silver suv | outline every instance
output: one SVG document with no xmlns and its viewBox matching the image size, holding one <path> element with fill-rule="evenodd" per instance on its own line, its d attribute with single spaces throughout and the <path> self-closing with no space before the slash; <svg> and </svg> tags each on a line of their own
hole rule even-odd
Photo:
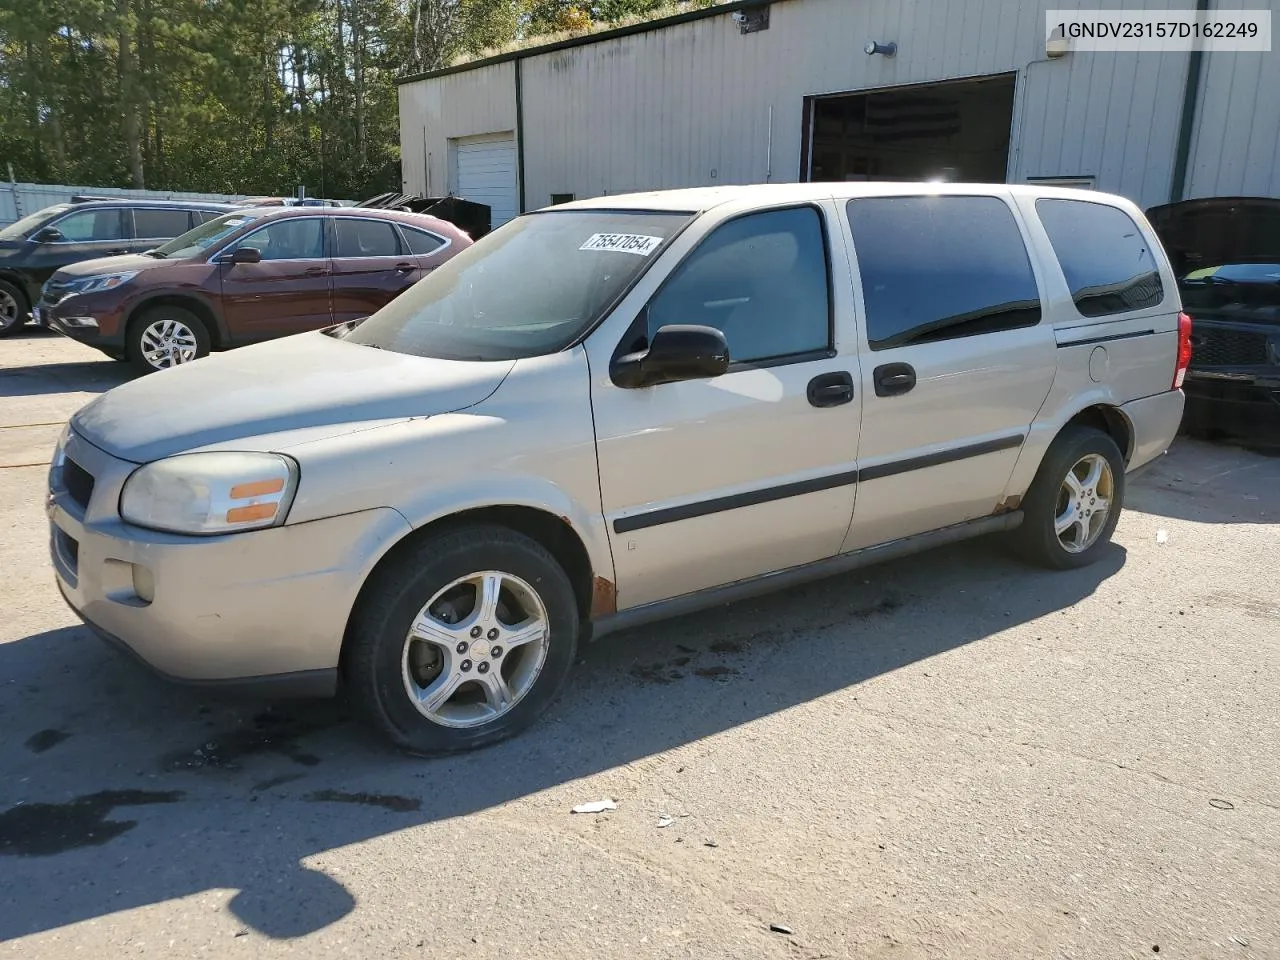
<svg viewBox="0 0 1280 960">
<path fill-rule="evenodd" d="M 1126 475 L 1166 451 L 1181 419 L 1190 330 L 1168 262 L 1141 211 L 1119 196 L 1031 187 L 878 183 L 744 186 L 612 197 L 526 214 L 484 238 L 369 318 L 201 360 L 112 390 L 76 413 L 54 456 L 49 507 L 56 578 L 70 605 L 99 633 L 174 679 L 327 695 L 341 682 L 372 723 L 404 750 L 427 753 L 483 746 L 524 728 L 553 700 L 583 639 L 969 537 L 998 532 L 1031 561 L 1058 569 L 1088 565 L 1105 549 L 1120 514 Z"/>
</svg>

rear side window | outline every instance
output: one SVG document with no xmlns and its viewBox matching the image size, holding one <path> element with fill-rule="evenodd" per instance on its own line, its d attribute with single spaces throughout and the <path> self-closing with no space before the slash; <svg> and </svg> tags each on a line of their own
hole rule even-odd
<svg viewBox="0 0 1280 960">
<path fill-rule="evenodd" d="M 868 197 L 849 201 L 847 207 L 863 288 L 869 346 L 875 351 L 1037 325 L 1042 315 L 1039 294 L 1023 239 L 1009 207 L 1000 198 L 975 196 Z"/>
<path fill-rule="evenodd" d="M 175 238 L 190 229 L 190 214 L 184 210 L 141 208 L 135 208 L 133 212 L 134 219 L 135 235 L 138 239 L 168 239 Z"/>
<path fill-rule="evenodd" d="M 337 243 L 335 257 L 343 258 L 394 257 L 400 255 L 400 242 L 394 225 L 390 222 L 359 219 L 335 218 Z"/>
<path fill-rule="evenodd" d="M 411 252 L 416 255 L 428 255 L 433 253 L 445 244 L 444 239 L 429 233 L 401 225 L 402 234 Z"/>
<path fill-rule="evenodd" d="M 731 362 L 756 362 L 827 350 L 830 345 L 830 308 L 825 238 L 820 212 L 810 206 L 752 214 L 733 219 L 715 229 L 679 266 L 651 302 L 648 311 L 648 336 L 667 324 L 695 324 L 715 327 L 725 334 Z"/>
<path fill-rule="evenodd" d="M 1040 199 L 1036 204 L 1038 214 L 1061 266 L 1076 307 L 1083 316 L 1096 317 L 1117 314 L 1158 305 L 1163 299 L 1163 289 L 1156 262 L 1145 237 L 1133 221 L 1124 211 L 1108 205 L 1076 200 Z"/>
</svg>

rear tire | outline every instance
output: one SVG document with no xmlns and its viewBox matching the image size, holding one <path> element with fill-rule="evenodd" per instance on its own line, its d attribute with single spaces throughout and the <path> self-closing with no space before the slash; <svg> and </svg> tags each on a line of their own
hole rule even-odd
<svg viewBox="0 0 1280 960">
<path fill-rule="evenodd" d="M 573 665 L 580 628 L 577 600 L 568 577 L 550 553 L 536 541 L 502 526 L 480 525 L 457 528 L 423 539 L 375 573 L 353 613 L 342 665 L 347 695 L 371 725 L 401 750 L 420 756 L 474 749 L 500 741 L 527 728 L 552 703 Z"/>
<path fill-rule="evenodd" d="M 0 280 L 0 338 L 13 334 L 25 324 L 30 314 L 30 307 L 25 294 L 18 286 L 6 280 Z"/>
<path fill-rule="evenodd" d="M 176 305 L 161 305 L 147 310 L 131 322 L 128 331 L 126 348 L 129 362 L 140 373 L 150 373 L 187 363 L 207 355 L 210 350 L 210 337 L 204 322 L 191 310 Z"/>
<path fill-rule="evenodd" d="M 1052 443 L 1023 502 L 1024 521 L 1011 535 L 1014 550 L 1029 562 L 1052 569 L 1072 569 L 1086 566 L 1100 559 L 1114 531 L 1122 509 L 1125 486 L 1124 459 L 1112 437 L 1092 427 L 1068 425 Z"/>
</svg>

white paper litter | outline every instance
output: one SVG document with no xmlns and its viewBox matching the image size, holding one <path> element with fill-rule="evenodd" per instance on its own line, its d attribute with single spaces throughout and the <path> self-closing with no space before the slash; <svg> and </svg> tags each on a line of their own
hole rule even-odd
<svg viewBox="0 0 1280 960">
<path fill-rule="evenodd" d="M 1169 533 L 1165 530 L 1158 530 L 1156 537 L 1156 542 L 1159 544 L 1167 543 L 1169 539 Z"/>
<path fill-rule="evenodd" d="M 663 814 L 659 819 L 657 823 L 657 828 L 665 828 L 671 826 L 675 821 L 671 816 Z"/>
<path fill-rule="evenodd" d="M 611 799 L 604 799 L 581 804 L 572 808 L 572 813 L 577 814 L 591 814 L 618 809 L 616 803 Z"/>
</svg>

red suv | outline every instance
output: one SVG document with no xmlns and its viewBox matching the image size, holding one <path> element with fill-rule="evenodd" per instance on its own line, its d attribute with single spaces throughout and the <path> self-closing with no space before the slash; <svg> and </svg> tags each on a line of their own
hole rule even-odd
<svg viewBox="0 0 1280 960">
<path fill-rule="evenodd" d="M 239 210 L 216 218 L 146 253 L 85 261 L 59 270 L 45 283 L 36 318 L 59 332 L 131 363 L 143 373 L 171 367 L 219 350 L 359 319 L 370 315 L 442 263 L 473 243 L 463 231 L 443 220 L 418 214 L 357 208 L 272 208 Z"/>
</svg>

